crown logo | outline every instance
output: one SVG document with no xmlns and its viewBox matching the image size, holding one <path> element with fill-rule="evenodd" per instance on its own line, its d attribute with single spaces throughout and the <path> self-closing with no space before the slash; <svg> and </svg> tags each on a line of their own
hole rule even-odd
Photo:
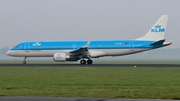
<svg viewBox="0 0 180 101">
<path fill-rule="evenodd" d="M 154 26 L 155 27 L 151 29 L 151 32 L 165 32 L 165 28 L 161 28 L 161 25 L 158 25 L 158 24 Z"/>
<path fill-rule="evenodd" d="M 35 46 L 40 46 L 42 45 L 38 42 L 36 42 L 32 45 Z"/>
<path fill-rule="evenodd" d="M 161 25 L 158 25 L 158 24 L 153 27 L 157 28 L 161 28 Z"/>
</svg>

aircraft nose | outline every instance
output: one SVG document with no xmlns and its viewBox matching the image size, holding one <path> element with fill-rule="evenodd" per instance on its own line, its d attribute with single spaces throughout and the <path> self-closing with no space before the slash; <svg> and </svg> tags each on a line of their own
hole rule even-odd
<svg viewBox="0 0 180 101">
<path fill-rule="evenodd" d="M 12 55 L 10 53 L 12 52 L 9 50 L 6 52 L 6 55 Z"/>
</svg>

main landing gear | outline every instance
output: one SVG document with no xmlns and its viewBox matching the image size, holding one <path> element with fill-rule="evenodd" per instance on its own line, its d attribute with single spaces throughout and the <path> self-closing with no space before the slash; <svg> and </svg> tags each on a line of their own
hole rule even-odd
<svg viewBox="0 0 180 101">
<path fill-rule="evenodd" d="M 92 64 L 93 62 L 93 61 L 89 59 L 90 60 L 85 61 L 87 60 L 82 59 L 80 62 L 80 64 L 85 65 L 87 63 L 88 64 Z"/>
<path fill-rule="evenodd" d="M 22 63 L 22 64 L 26 64 L 26 58 L 28 57 L 24 57 Z"/>
</svg>

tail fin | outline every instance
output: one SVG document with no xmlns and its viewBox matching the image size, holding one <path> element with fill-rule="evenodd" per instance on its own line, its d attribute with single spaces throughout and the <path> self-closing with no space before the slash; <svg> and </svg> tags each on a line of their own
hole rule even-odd
<svg viewBox="0 0 180 101">
<path fill-rule="evenodd" d="M 168 15 L 162 15 L 152 27 L 147 33 L 147 34 L 137 39 L 140 40 L 160 40 L 164 39 L 164 35 L 166 31 L 166 27 L 168 19 Z"/>
</svg>

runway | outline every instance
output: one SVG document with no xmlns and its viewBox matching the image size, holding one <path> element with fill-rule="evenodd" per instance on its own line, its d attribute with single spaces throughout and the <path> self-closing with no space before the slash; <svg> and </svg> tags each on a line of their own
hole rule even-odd
<svg viewBox="0 0 180 101">
<path fill-rule="evenodd" d="M 76 66 L 81 67 L 135 67 L 133 66 L 140 67 L 180 67 L 180 64 L 96 64 L 88 65 L 72 64 L 67 64 L 69 63 L 65 64 L 25 64 L 27 65 L 19 64 L 15 64 L 9 63 L 11 64 L 5 63 L 6 64 L 2 63 L 1 62 L 0 66 L 17 67 L 26 66 L 32 67 L 30 66 L 35 67 L 33 66 L 42 67 L 50 67 L 48 66 L 55 67 L 78 67 Z"/>
<path fill-rule="evenodd" d="M 71 98 L 55 97 L 0 97 L 0 101 L 180 101 L 178 100 L 168 100 L 152 99 L 116 99 L 100 98 Z"/>
</svg>

